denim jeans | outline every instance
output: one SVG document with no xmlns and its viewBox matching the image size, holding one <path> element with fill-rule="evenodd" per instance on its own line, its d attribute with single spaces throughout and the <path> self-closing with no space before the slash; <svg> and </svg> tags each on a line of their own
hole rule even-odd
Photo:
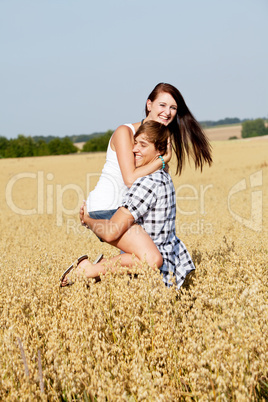
<svg viewBox="0 0 268 402">
<path fill-rule="evenodd" d="M 118 209 L 114 209 L 110 210 L 103 210 L 93 211 L 89 212 L 90 217 L 93 219 L 107 219 L 107 220 L 111 219 L 111 218 L 117 210 Z"/>
</svg>

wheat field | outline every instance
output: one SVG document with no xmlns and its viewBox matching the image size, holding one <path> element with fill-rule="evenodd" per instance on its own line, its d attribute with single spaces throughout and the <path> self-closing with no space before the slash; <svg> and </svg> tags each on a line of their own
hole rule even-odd
<svg viewBox="0 0 268 402">
<path fill-rule="evenodd" d="M 92 261 L 101 251 L 108 258 L 118 253 L 115 248 L 100 242 L 94 235 L 79 224 L 78 209 L 89 190 L 93 188 L 106 158 L 104 153 L 0 160 L 1 212 L 0 270 L 1 274 L 0 301 L 0 400 L 99 401 L 256 401 L 268 399 L 268 215 L 268 141 L 241 140 L 212 142 L 214 165 L 200 173 L 188 164 L 181 177 L 174 176 L 175 164 L 171 162 L 171 171 L 176 190 L 177 202 L 177 235 L 185 243 L 195 262 L 196 272 L 179 291 L 164 286 L 159 275 L 144 263 L 136 278 L 131 278 L 123 273 L 113 274 L 109 272 L 97 283 L 78 280 L 68 288 L 59 289 L 59 276 L 78 256 L 87 253 Z"/>
<path fill-rule="evenodd" d="M 210 141 L 222 141 L 227 140 L 231 137 L 236 137 L 240 140 L 242 138 L 241 133 L 242 135 L 242 125 L 238 124 L 237 125 L 214 127 L 209 128 L 205 129 L 205 132 L 208 137 Z"/>
</svg>

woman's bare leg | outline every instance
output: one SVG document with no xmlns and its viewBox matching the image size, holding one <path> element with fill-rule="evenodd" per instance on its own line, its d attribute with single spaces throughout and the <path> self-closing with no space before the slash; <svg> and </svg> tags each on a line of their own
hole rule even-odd
<svg viewBox="0 0 268 402">
<path fill-rule="evenodd" d="M 161 268 L 163 261 L 161 254 L 150 237 L 140 225 L 134 224 L 117 240 L 110 243 L 112 245 L 125 252 L 125 253 L 116 256 L 109 260 L 114 266 L 112 269 L 113 273 L 116 269 L 115 262 L 120 261 L 120 266 L 131 268 L 134 264 L 141 263 L 145 260 L 153 268 Z M 76 270 L 76 275 L 84 275 L 88 278 L 97 278 L 101 273 L 105 274 L 107 270 L 106 265 L 107 260 L 105 259 L 96 264 L 92 264 L 88 259 L 81 261 Z M 135 256 L 133 259 L 133 253 Z M 67 282 L 67 276 L 66 278 L 66 284 Z"/>
<path fill-rule="evenodd" d="M 98 264 L 93 264 L 87 259 L 80 262 L 75 272 L 79 276 L 84 275 L 88 278 L 97 278 L 100 274 L 104 274 L 108 271 L 106 266 L 107 260 L 112 266 L 111 271 L 114 272 L 118 269 L 114 264 L 119 261 L 121 266 L 130 268 L 136 263 L 141 263 L 137 258 L 133 258 L 132 254 L 124 253 L 125 254 L 120 254 L 108 260 L 107 259 L 102 259 Z"/>
<path fill-rule="evenodd" d="M 138 258 L 140 262 L 146 261 L 151 267 L 155 267 L 159 268 L 163 265 L 163 260 L 162 256 L 157 247 L 151 238 L 147 233 L 141 226 L 137 224 L 133 224 L 120 238 L 115 241 L 110 242 L 110 244 L 131 255 L 134 254 Z"/>
</svg>

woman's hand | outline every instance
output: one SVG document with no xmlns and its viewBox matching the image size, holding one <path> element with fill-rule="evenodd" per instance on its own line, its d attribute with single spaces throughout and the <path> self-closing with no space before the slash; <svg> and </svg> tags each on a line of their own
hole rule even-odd
<svg viewBox="0 0 268 402">
<path fill-rule="evenodd" d="M 79 215 L 81 223 L 83 226 L 87 226 L 86 222 L 85 221 L 86 217 L 89 215 L 87 211 L 86 202 L 87 201 L 84 201 L 80 209 Z"/>
<path fill-rule="evenodd" d="M 171 139 L 170 136 L 167 143 L 167 147 L 166 152 L 163 156 L 165 163 L 166 164 L 170 161 L 172 154 L 172 148 Z"/>
</svg>

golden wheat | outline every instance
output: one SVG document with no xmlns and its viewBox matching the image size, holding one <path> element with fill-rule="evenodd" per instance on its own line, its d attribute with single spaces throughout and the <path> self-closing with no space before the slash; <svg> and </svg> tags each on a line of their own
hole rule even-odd
<svg viewBox="0 0 268 402">
<path fill-rule="evenodd" d="M 179 292 L 165 287 L 158 273 L 152 270 L 145 264 L 136 277 L 108 272 L 99 282 L 80 280 L 70 287 L 59 289 L 59 278 L 64 269 L 79 255 L 88 253 L 92 261 L 101 250 L 109 258 L 117 253 L 116 249 L 99 241 L 92 233 L 80 226 L 77 213 L 80 201 L 86 197 L 89 178 L 91 188 L 98 178 L 87 173 L 100 173 L 104 160 L 104 154 L 86 154 L 67 156 L 0 160 L 1 212 L 1 239 L 0 338 L 1 356 L 0 399 L 10 401 L 18 400 L 165 401 L 193 400 L 200 401 L 237 401 L 268 400 L 268 280 L 267 267 L 268 143 L 264 141 L 253 142 L 237 141 L 231 142 L 213 143 L 215 164 L 200 174 L 188 166 L 181 177 L 173 177 L 177 193 L 178 212 L 177 231 L 195 260 L 196 272 Z M 231 189 L 244 180 L 239 191 L 230 198 Z M 254 219 L 259 222 L 258 230 L 245 226 Z M 262 214 L 261 224 L 257 214 Z"/>
</svg>

